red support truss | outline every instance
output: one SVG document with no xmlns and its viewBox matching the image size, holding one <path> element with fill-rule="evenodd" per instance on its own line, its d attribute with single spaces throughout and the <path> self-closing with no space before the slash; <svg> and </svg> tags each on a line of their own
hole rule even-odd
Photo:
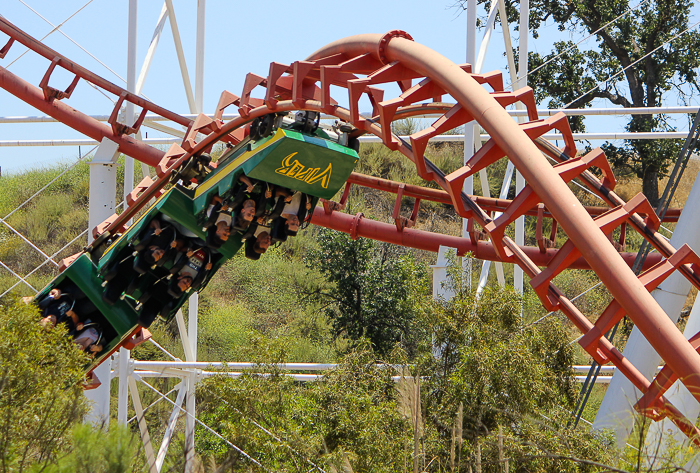
<svg viewBox="0 0 700 473">
<path fill-rule="evenodd" d="M 679 271 L 694 285 L 700 289 L 699 257 L 687 246 L 677 251 L 657 231 L 661 222 L 641 194 L 626 203 L 613 192 L 616 180 L 601 149 L 579 156 L 566 116 L 562 114 L 543 120 L 538 119 L 532 89 L 505 91 L 500 73 L 472 74 L 470 65 L 458 65 L 413 40 L 403 31 L 355 36 L 331 43 L 304 60 L 287 65 L 273 62 L 266 77 L 249 74 L 240 97 L 226 91 L 222 94 L 213 119 L 201 115 L 193 123 L 110 83 L 64 58 L 0 18 L 0 30 L 11 38 L 0 51 L 0 59 L 16 41 L 52 61 L 40 88 L 31 86 L 0 67 L 0 86 L 50 115 L 98 141 L 105 137 L 118 143 L 120 151 L 157 167 L 157 180 L 141 184 L 130 197 L 130 208 L 96 228 L 97 233 L 121 231 L 129 218 L 164 186 L 171 174 L 190 157 L 208 150 L 219 141 L 236 143 L 243 138 L 243 125 L 264 114 L 302 109 L 327 113 L 355 126 L 351 138 L 368 133 L 379 137 L 385 146 L 398 151 L 412 162 L 420 178 L 434 182 L 440 189 L 412 186 L 355 174 L 349 180 L 340 203 L 327 202 L 315 211 L 311 222 L 349 233 L 354 239 L 361 236 L 432 251 L 442 245 L 457 248 L 459 255 L 470 251 L 479 258 L 509 261 L 522 267 L 545 307 L 562 311 L 583 334 L 581 344 L 597 361 L 613 363 L 644 394 L 637 408 L 654 420 L 668 416 L 700 445 L 700 432 L 662 397 L 671 382 L 679 378 L 700 401 L 700 342 L 686 340 L 648 292 L 674 271 Z M 138 128 L 142 119 L 129 126 L 112 121 L 111 126 L 103 125 L 61 103 L 61 99 L 73 93 L 79 77 L 116 96 L 119 103 L 126 101 L 188 127 L 187 137 L 180 146 L 175 145 L 165 154 L 126 136 Z M 434 136 L 474 120 L 492 137 L 463 166 L 447 175 L 428 159 L 428 141 Z M 595 323 L 586 318 L 551 281 L 564 269 L 590 267 L 603 282 L 614 299 Z M 608 328 L 626 313 L 667 363 L 654 382 L 646 379 L 604 336 Z M 506 155 L 529 183 L 512 201 L 469 196 L 461 192 L 463 180 Z M 397 193 L 392 224 L 371 221 L 360 214 L 353 216 L 341 212 L 352 184 Z M 460 216 L 469 219 L 469 239 L 417 231 L 420 200 L 433 200 L 451 205 Z M 629 268 L 635 254 L 620 253 L 628 228 L 639 232 L 657 251 L 638 278 Z M 537 217 L 537 247 L 518 247 L 507 235 L 506 228 L 521 214 Z M 435 122 L 404 140 L 390 132 L 395 120 L 423 113 L 439 114 Z M 602 199 L 609 208 L 586 208 L 576 199 L 566 183 L 576 178 Z M 47 86 L 54 68 L 61 67 L 76 75 L 74 82 L 63 92 Z M 527 107 L 529 123 L 516 124 L 503 107 L 518 102 Z M 562 150 L 540 138 L 554 128 L 564 135 Z M 348 109 L 340 107 L 330 94 L 331 86 L 347 90 Z M 401 214 L 401 202 L 404 197 L 416 199 L 410 218 Z M 223 123 L 223 109 L 230 106 L 237 106 L 240 116 Z M 372 117 L 359 114 L 361 99 L 368 98 L 373 108 Z M 382 85 L 397 83 L 401 92 L 398 97 L 389 97 Z M 549 238 L 544 236 L 543 219 L 553 219 Z M 612 232 L 619 227 L 622 237 L 616 245 L 612 241 Z M 566 237 L 557 250 L 557 227 Z M 600 170 L 602 181 L 589 171 L 592 166 Z M 498 218 L 491 217 L 494 211 L 503 212 Z"/>
</svg>

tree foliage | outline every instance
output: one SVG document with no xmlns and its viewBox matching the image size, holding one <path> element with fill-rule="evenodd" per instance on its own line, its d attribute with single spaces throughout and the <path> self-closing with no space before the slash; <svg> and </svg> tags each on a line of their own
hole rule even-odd
<svg viewBox="0 0 700 473">
<path fill-rule="evenodd" d="M 39 324 L 39 315 L 34 307 L 23 304 L 10 297 L 0 299 L 0 459 L 0 472 L 22 471 L 32 464 L 46 464 L 54 460 L 56 454 L 65 444 L 64 435 L 86 413 L 86 400 L 83 395 L 84 367 L 87 361 L 86 355 L 71 342 L 62 326 L 48 331 Z"/>
<path fill-rule="evenodd" d="M 107 432 L 87 424 L 76 425 L 72 430 L 67 448 L 68 452 L 64 455 L 59 457 L 56 462 L 48 466 L 46 473 L 124 473 L 132 471 L 144 471 L 144 459 L 138 457 L 141 450 L 140 439 L 125 426 L 113 422 Z"/>
<path fill-rule="evenodd" d="M 325 312 L 331 321 L 336 336 L 343 334 L 352 340 L 367 338 L 377 353 L 381 355 L 389 353 L 396 343 L 400 343 L 410 351 L 414 350 L 422 334 L 415 318 L 416 291 L 420 292 L 425 282 L 425 270 L 397 247 L 362 238 L 355 241 L 343 233 L 321 228 L 317 236 L 319 248 L 311 252 L 306 259 L 308 265 L 316 268 L 322 272 L 328 283 L 325 288 L 320 289 L 314 296 L 326 302 Z"/>
<path fill-rule="evenodd" d="M 200 418 L 222 437 L 199 429 L 196 447 L 207 463 L 217 465 L 218 471 L 243 471 L 256 461 L 272 471 L 310 471 L 316 465 L 329 472 L 423 471 L 427 472 L 576 471 L 598 471 L 615 463 L 613 445 L 605 435 L 595 436 L 585 428 L 569 429 L 566 425 L 576 397 L 571 367 L 572 353 L 565 330 L 555 318 L 530 326 L 521 325 L 519 296 L 512 290 L 488 289 L 480 298 L 457 284 L 457 295 L 452 301 L 424 302 L 417 323 L 433 334 L 437 352 L 427 340 L 420 348 L 422 355 L 417 364 L 408 364 L 406 354 L 399 347 L 383 359 L 392 365 L 377 365 L 379 359 L 366 339 L 340 358 L 338 368 L 326 372 L 321 380 L 301 384 L 285 377 L 276 364 L 286 358 L 284 340 L 259 339 L 251 350 L 259 354 L 260 373 L 250 372 L 236 379 L 225 377 L 208 379 L 200 385 L 197 395 Z"/>
<path fill-rule="evenodd" d="M 455 296 L 451 301 L 437 301 L 426 308 L 425 317 L 432 330 L 434 344 L 440 354 L 426 356 L 419 371 L 426 376 L 424 384 L 426 392 L 424 408 L 429 422 L 434 430 L 433 447 L 439 457 L 448 458 L 450 453 L 461 460 L 463 471 L 478 464 L 483 471 L 503 471 L 506 460 L 514 471 L 595 471 L 596 465 L 613 464 L 611 444 L 604 437 L 598 438 L 583 429 L 568 429 L 566 425 L 576 398 L 572 367 L 573 353 L 564 329 L 554 317 L 533 325 L 522 325 L 520 298 L 514 290 L 487 289 L 480 297 L 460 284 L 456 273 Z"/>
<path fill-rule="evenodd" d="M 211 457 L 222 471 L 242 471 L 257 461 L 269 470 L 283 472 L 312 471 L 315 464 L 327 471 L 345 471 L 342 466 L 349 463 L 356 472 L 389 472 L 402 471 L 410 429 L 398 406 L 398 396 L 392 376 L 398 373 L 394 369 L 375 365 L 375 358 L 368 343 L 364 341 L 343 358 L 337 367 L 329 372 L 319 381 L 302 385 L 280 374 L 272 365 L 261 365 L 261 371 L 273 373 L 272 377 L 249 373 L 237 379 L 225 378 L 212 378 L 202 383 L 196 392 L 202 421 L 213 427 L 225 440 L 201 429 L 197 433 L 197 450 L 202 457 Z M 231 447 L 232 442 L 240 451 Z"/>
<path fill-rule="evenodd" d="M 530 3 L 530 27 L 537 38 L 539 28 L 554 20 L 560 31 L 568 31 L 580 38 L 594 33 L 598 47 L 586 50 L 581 49 L 571 41 L 557 41 L 549 54 L 529 53 L 529 71 L 528 83 L 535 91 L 538 102 L 549 100 L 549 107 L 580 108 L 590 106 L 595 99 L 602 99 L 622 107 L 658 107 L 673 93 L 685 100 L 698 90 L 697 69 L 700 65 L 700 34 L 695 29 L 688 32 L 691 0 L 644 0 L 640 3 L 627 0 L 535 0 Z M 619 167 L 625 167 L 643 179 L 643 192 L 653 205 L 658 201 L 658 178 L 665 174 L 670 160 L 674 159 L 680 145 L 678 141 L 627 140 L 622 147 L 606 145 L 609 159 Z M 669 131 L 673 128 L 662 115 L 633 115 L 626 128 L 634 132 Z M 509 20 L 515 21 L 517 1 L 507 0 Z M 583 117 L 575 117 L 569 120 L 575 129 L 583 130 Z"/>
</svg>

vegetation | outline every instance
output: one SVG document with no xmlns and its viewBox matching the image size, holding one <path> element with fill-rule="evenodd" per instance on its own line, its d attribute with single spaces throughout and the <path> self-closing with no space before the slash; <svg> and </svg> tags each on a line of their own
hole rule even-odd
<svg viewBox="0 0 700 473">
<path fill-rule="evenodd" d="M 206 423 L 213 426 L 226 442 L 206 431 L 200 431 L 197 438 L 200 455 L 213 457 L 216 464 L 225 465 L 228 471 L 240 471 L 252 461 L 226 443 L 231 442 L 253 459 L 276 471 L 307 471 L 317 465 L 328 471 L 340 471 L 347 461 L 355 471 L 389 472 L 402 471 L 406 453 L 404 447 L 410 437 L 410 428 L 398 405 L 398 394 L 391 376 L 397 373 L 392 369 L 379 367 L 374 364 L 376 360 L 368 344 L 362 344 L 341 360 L 339 366 L 317 382 L 301 385 L 278 373 L 264 377 L 251 373 L 235 380 L 229 378 L 211 379 L 199 385 L 198 398 L 203 412 L 200 417 Z M 276 372 L 272 366 L 261 365 L 263 370 Z"/>
<path fill-rule="evenodd" d="M 519 315 L 520 299 L 513 290 L 490 289 L 480 298 L 461 285 L 453 301 L 421 302 L 421 323 L 433 335 L 423 340 L 419 362 L 408 369 L 406 352 L 398 347 L 385 357 L 378 357 L 368 340 L 361 341 L 339 361 L 339 366 L 314 383 L 298 384 L 268 364 L 287 359 L 284 343 L 261 340 L 268 348 L 258 347 L 258 353 L 266 353 L 260 370 L 274 375 L 265 377 L 251 372 L 235 380 L 227 377 L 209 379 L 200 385 L 198 395 L 203 421 L 214 428 L 225 440 L 202 429 L 198 437 L 199 453 L 214 459 L 208 462 L 236 472 L 256 461 L 280 471 L 297 471 L 317 465 L 329 471 L 503 471 L 505 461 L 516 471 L 594 471 L 599 465 L 614 463 L 615 452 L 608 437 L 592 435 L 584 429 L 568 429 L 566 425 L 576 395 L 570 366 L 573 355 L 565 330 L 558 322 L 523 326 Z M 397 387 L 391 376 L 402 378 Z M 231 449 L 228 441 L 241 450 Z"/>
<path fill-rule="evenodd" d="M 591 436 L 585 426 L 567 428 L 576 391 L 569 365 L 590 360 L 573 341 L 579 334 L 562 317 L 546 314 L 531 290 L 522 295 L 489 287 L 480 299 L 468 290 L 464 274 L 452 269 L 457 297 L 452 301 L 430 301 L 428 265 L 434 263 L 434 255 L 404 249 L 311 227 L 254 263 L 239 254 L 220 270 L 200 298 L 199 360 L 255 361 L 261 366 L 235 379 L 222 376 L 201 381 L 197 396 L 197 414 L 214 432 L 198 426 L 196 438 L 199 471 L 262 471 L 253 460 L 271 471 L 309 471 L 316 465 L 328 472 L 393 471 L 586 471 L 604 470 L 601 463 L 630 470 L 631 454 L 619 461 L 606 436 Z M 23 468 L 52 471 L 141 471 L 146 468 L 135 423 L 129 424 L 129 431 L 102 433 L 73 427 L 69 409 L 64 407 L 65 427 L 53 439 L 51 452 L 41 457 L 41 446 L 32 446 Z M 68 211 L 66 205 L 85 213 L 86 186 L 50 187 L 9 218 L 43 249 L 55 244 L 57 249 L 79 234 L 70 232 L 47 216 Z M 408 182 L 416 177 L 411 163 L 378 145 L 362 147 L 361 172 Z M 32 174 L 36 183 L 18 176 L 3 176 L 0 182 L 3 210 L 9 212 L 61 171 Z M 339 366 L 315 383 L 297 383 L 271 365 L 280 361 L 335 362 Z M 457 235 L 462 225 L 446 205 L 423 203 L 418 228 Z M 351 194 L 350 209 L 387 222 L 394 207 L 393 197 L 370 191 Z M 142 387 L 141 396 L 155 449 L 172 410 L 155 392 Z M 8 229 L 0 232 L 0 261 L 20 270 L 30 251 L 16 243 Z M 554 282 L 572 299 L 597 282 L 593 274 L 579 271 L 562 273 Z M 176 357 L 184 358 L 174 322 L 153 325 L 154 339 Z M 599 288 L 574 301 L 585 314 L 595 318 L 610 299 L 605 289 Z M 427 153 L 446 170 L 459 166 L 461 147 L 450 145 L 430 147 Z M 179 426 L 162 471 L 182 471 L 184 440 Z M 131 353 L 136 359 L 171 359 L 152 344 L 142 344 Z M 498 192 L 505 161 L 498 163 L 489 183 L 492 195 Z M 46 265 L 29 280 L 40 287 L 55 271 Z M 5 347 L 17 347 L 12 325 L 2 322 Z M 149 381 L 163 393 L 174 389 L 177 380 L 161 379 Z M 80 165 L 64 175 L 78 183 L 88 174 Z M 15 317 L 15 300 L 7 297 L 0 302 Z M 33 309 L 18 305 L 32 325 L 37 316 Z M 0 289 L 14 285 L 14 277 L 2 274 Z M 34 361 L 51 359 L 47 350 L 38 353 Z M 408 213 L 413 201 L 405 198 L 403 213 Z M 9 441 L 16 446 L 22 437 L 11 436 Z M 506 270 L 506 281 L 512 281 L 512 273 Z M 52 377 L 67 374 L 57 369 Z M 58 336 L 58 330 L 41 335 Z"/>
<path fill-rule="evenodd" d="M 583 108 L 598 99 L 623 107 L 659 107 L 670 94 L 676 94 L 684 103 L 698 91 L 697 69 L 700 65 L 700 34 L 694 29 L 688 30 L 692 2 L 688 0 L 652 0 L 639 3 L 627 1 L 581 0 L 562 2 L 544 0 L 530 3 L 530 28 L 537 37 L 538 30 L 554 22 L 561 31 L 568 31 L 579 36 L 594 35 L 597 42 L 596 48 L 581 49 L 571 41 L 556 42 L 550 54 L 530 53 L 528 83 L 535 91 L 538 103 L 548 102 L 549 107 Z M 623 146 L 605 145 L 607 157 L 620 172 L 632 173 L 641 179 L 644 194 L 655 207 L 659 199 L 658 182 L 680 150 L 680 140 L 627 140 Z M 672 131 L 673 127 L 664 115 L 632 115 L 626 129 L 633 132 Z M 507 1 L 509 18 L 517 24 L 515 2 Z M 569 120 L 575 130 L 584 129 L 583 117 L 574 117 Z"/>
<path fill-rule="evenodd" d="M 95 472 L 118 473 L 143 471 L 143 455 L 139 455 L 141 448 L 140 439 L 125 427 L 113 422 L 108 431 L 102 430 L 86 424 L 76 425 L 72 430 L 65 454 L 57 458 L 56 462 L 48 465 L 45 471 L 49 473 L 91 473 Z"/>
<path fill-rule="evenodd" d="M 31 465 L 45 465 L 54 460 L 58 454 L 66 448 L 66 435 L 74 424 L 80 421 L 86 410 L 86 401 L 82 393 L 84 378 L 83 368 L 87 361 L 86 355 L 73 345 L 61 326 L 49 331 L 40 325 L 37 308 L 22 303 L 10 296 L 0 300 L 0 472 L 24 471 Z"/>
<path fill-rule="evenodd" d="M 405 251 L 387 244 L 379 244 L 367 239 L 352 240 L 348 235 L 325 229 L 317 232 L 318 249 L 311 251 L 305 260 L 308 266 L 318 268 L 327 281 L 327 286 L 316 291 L 314 297 L 324 303 L 325 313 L 332 325 L 335 337 L 343 334 L 352 340 L 369 339 L 377 355 L 384 356 L 390 352 L 397 342 L 410 352 L 414 354 L 423 332 L 416 322 L 415 309 L 417 300 L 413 296 L 425 296 L 427 285 L 426 268 L 418 265 Z"/>
<path fill-rule="evenodd" d="M 425 380 L 425 410 L 433 429 L 436 454 L 457 464 L 457 471 L 463 471 L 459 465 L 466 463 L 484 471 L 504 471 L 505 462 L 516 471 L 593 471 L 596 464 L 614 464 L 614 450 L 608 438 L 589 433 L 584 429 L 566 428 L 577 396 L 572 371 L 573 352 L 566 331 L 558 320 L 550 320 L 545 323 L 523 324 L 520 314 L 521 298 L 511 289 L 489 288 L 479 297 L 464 284 L 462 275 L 452 268 L 455 296 L 449 301 L 436 301 L 426 306 L 425 317 L 433 335 L 432 342 L 436 349 L 420 363 L 420 373 L 431 373 Z"/>
</svg>

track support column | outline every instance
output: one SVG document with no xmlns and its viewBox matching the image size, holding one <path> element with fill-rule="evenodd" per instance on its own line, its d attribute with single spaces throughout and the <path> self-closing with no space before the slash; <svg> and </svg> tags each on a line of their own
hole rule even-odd
<svg viewBox="0 0 700 473">
<path fill-rule="evenodd" d="M 117 175 L 116 162 L 119 155 L 118 144 L 104 137 L 90 164 L 89 211 L 88 236 L 88 244 L 93 240 L 91 229 L 115 213 L 116 173 Z M 110 381 L 111 361 L 106 361 L 95 369 L 94 373 L 102 384 L 96 389 L 85 391 L 85 395 L 93 404 L 90 411 L 84 420 L 106 428 L 109 422 L 110 410 Z"/>
<path fill-rule="evenodd" d="M 107 138 L 103 138 L 90 163 L 89 212 L 88 235 L 88 244 L 93 240 L 92 233 L 92 229 L 109 217 L 115 212 L 116 204 L 115 200 L 117 169 L 117 160 L 119 155 L 118 144 L 112 141 Z"/>
</svg>

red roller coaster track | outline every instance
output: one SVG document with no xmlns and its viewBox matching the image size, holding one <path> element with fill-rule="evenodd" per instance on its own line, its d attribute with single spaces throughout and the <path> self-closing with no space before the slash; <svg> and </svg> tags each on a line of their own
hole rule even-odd
<svg viewBox="0 0 700 473">
<path fill-rule="evenodd" d="M 38 88 L 0 67 L 0 86 L 38 109 L 98 141 L 105 137 L 117 143 L 121 152 L 156 167 L 158 180 L 145 179 L 130 196 L 128 210 L 112 217 L 94 230 L 95 234 L 121 231 L 128 219 L 162 189 L 172 172 L 191 156 L 210 150 L 219 141 L 239 143 L 245 124 L 266 113 L 301 109 L 323 112 L 354 125 L 355 137 L 368 132 L 380 138 L 386 147 L 399 151 L 415 164 L 419 177 L 437 183 L 443 191 L 401 184 L 356 174 L 348 181 L 341 205 L 351 184 L 397 193 L 393 225 L 339 212 L 342 206 L 328 201 L 316 209 L 311 222 L 348 233 L 355 238 L 361 236 L 434 251 L 441 245 L 455 247 L 462 254 L 471 250 L 477 257 L 515 263 L 532 279 L 530 283 L 547 309 L 562 311 L 583 334 L 580 343 L 599 363 L 613 363 L 643 394 L 636 409 L 656 421 L 667 416 L 700 446 L 700 431 L 662 396 L 675 380 L 679 378 L 700 402 L 700 334 L 687 341 L 649 293 L 674 271 L 679 270 L 695 287 L 700 288 L 700 259 L 687 245 L 677 250 L 656 232 L 661 221 L 641 194 L 626 203 L 613 192 L 616 181 L 604 154 L 600 148 L 579 156 L 565 114 L 538 120 L 533 92 L 527 87 L 513 92 L 505 91 L 500 73 L 472 74 L 470 65 L 456 65 L 439 54 L 415 42 L 404 32 L 363 35 L 339 40 L 290 65 L 271 63 L 267 77 L 248 74 L 240 97 L 224 91 L 213 119 L 202 115 L 192 122 L 110 83 L 70 61 L 0 17 L 0 29 L 11 38 L 0 51 L 0 60 L 16 40 L 52 62 Z M 475 120 L 492 138 L 459 169 L 446 175 L 424 156 L 429 138 Z M 552 279 L 566 268 L 592 268 L 615 298 L 593 324 L 552 284 Z M 507 155 L 529 184 L 511 201 L 468 196 L 461 192 L 464 179 Z M 650 382 L 603 335 L 625 315 L 629 316 L 667 364 L 660 374 Z M 410 229 L 417 217 L 420 201 L 427 199 L 452 204 L 459 216 L 469 220 L 470 238 L 459 238 Z M 81 78 L 118 97 L 109 125 L 102 124 L 60 102 L 71 94 Z M 187 138 L 164 153 L 127 136 L 138 131 L 147 110 L 188 127 Z M 610 237 L 617 227 L 636 229 L 658 252 L 638 278 L 629 267 L 635 254 L 619 253 Z M 538 216 L 538 247 L 519 247 L 504 232 L 516 218 L 524 214 Z M 432 125 L 411 135 L 408 142 L 390 133 L 392 121 L 429 112 L 440 116 Z M 566 183 L 576 178 L 605 201 L 610 209 L 586 209 L 574 196 Z M 541 233 L 542 218 L 553 218 L 569 239 L 557 249 Z M 143 109 L 140 117 L 132 127 L 116 122 L 119 109 L 126 100 Z M 48 86 L 53 68 L 60 66 L 76 76 L 66 92 Z M 503 108 L 519 101 L 527 108 L 530 122 L 517 124 Z M 564 135 L 564 149 L 559 149 L 539 137 L 555 128 Z M 331 85 L 347 90 L 349 109 L 341 108 L 330 94 Z M 399 215 L 402 196 L 414 197 L 417 201 L 410 219 Z M 359 100 L 366 96 L 373 106 L 372 118 L 359 115 Z M 388 99 L 380 85 L 398 83 L 402 94 Z M 222 118 L 225 107 L 236 106 L 240 116 L 225 123 Z M 595 166 L 603 175 L 602 181 L 587 169 Z M 504 212 L 497 219 L 490 216 L 492 209 Z M 485 242 L 477 224 L 491 240 Z M 253 91 L 261 91 L 261 98 L 252 97 Z M 196 142 L 199 132 L 206 136 Z"/>
</svg>

